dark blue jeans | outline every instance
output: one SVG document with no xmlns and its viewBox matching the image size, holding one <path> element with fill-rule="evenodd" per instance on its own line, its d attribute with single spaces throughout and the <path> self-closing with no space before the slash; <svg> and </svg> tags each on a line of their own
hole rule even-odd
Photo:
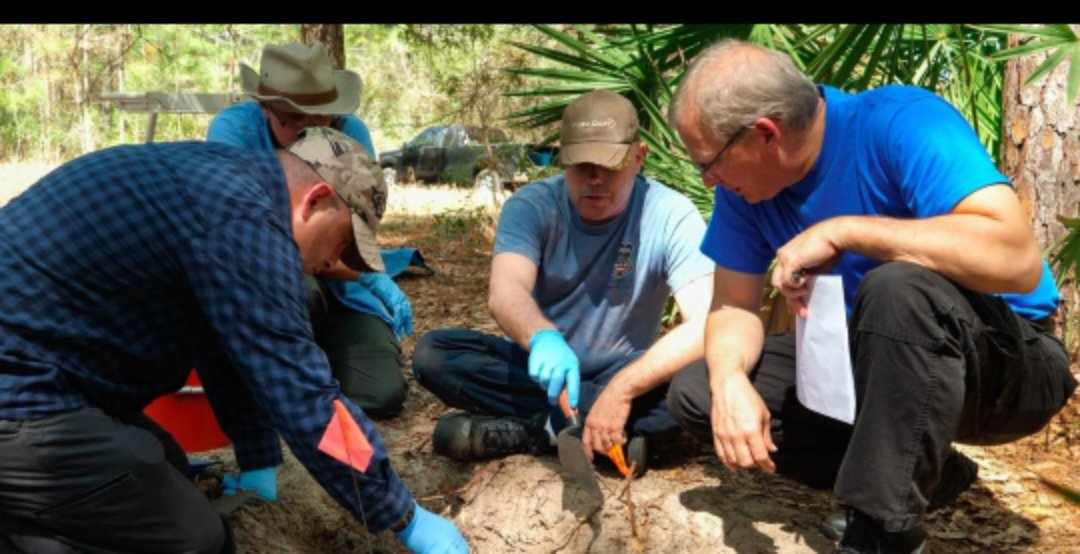
<svg viewBox="0 0 1080 554">
<path fill-rule="evenodd" d="M 549 412 L 553 429 L 557 432 L 566 425 L 566 420 L 558 406 L 548 406 L 546 392 L 528 376 L 528 352 L 505 338 L 465 329 L 442 329 L 426 333 L 418 342 L 413 355 L 413 371 L 419 383 L 449 405 L 471 412 L 528 418 L 542 412 Z M 660 439 L 670 439 L 679 433 L 680 427 L 668 411 L 665 401 L 667 384 L 633 400 L 627 424 L 627 436 L 639 434 Z M 578 408 L 583 421 L 603 389 L 616 373 L 639 356 L 638 352 L 600 371 L 582 376 Z"/>
<path fill-rule="evenodd" d="M 853 427 L 809 411 L 795 397 L 795 338 L 790 334 L 767 337 L 761 358 L 749 376 L 771 413 L 771 433 L 779 451 L 773 455 L 779 473 L 816 487 L 832 487 L 838 500 L 884 522 L 890 532 L 905 529 L 917 524 L 941 478 L 943 465 L 952 443 L 1001 444 L 1038 432 L 1066 403 L 1078 384 L 1069 371 L 1069 360 L 1062 343 L 1039 326 L 1015 315 L 1001 298 L 970 291 L 921 266 L 894 261 L 869 272 L 860 285 L 849 327 L 858 412 Z M 711 443 L 710 413 L 711 397 L 705 368 L 683 371 L 672 382 L 669 397 L 672 412 L 687 430 Z"/>
</svg>

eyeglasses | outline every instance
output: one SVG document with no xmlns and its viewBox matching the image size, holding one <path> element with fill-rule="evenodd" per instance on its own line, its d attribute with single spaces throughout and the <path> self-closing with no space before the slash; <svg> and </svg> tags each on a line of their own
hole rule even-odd
<svg viewBox="0 0 1080 554">
<path fill-rule="evenodd" d="M 733 145 L 737 142 L 742 135 L 749 127 L 744 126 L 735 132 L 727 142 L 708 163 L 702 164 L 701 163 L 693 162 L 699 171 L 701 175 L 705 176 L 719 161 L 725 152 Z"/>
</svg>

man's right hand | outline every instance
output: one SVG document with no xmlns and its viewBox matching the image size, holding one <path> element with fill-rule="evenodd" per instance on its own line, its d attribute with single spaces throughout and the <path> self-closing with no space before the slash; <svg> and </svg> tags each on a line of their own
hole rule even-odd
<svg viewBox="0 0 1080 554">
<path fill-rule="evenodd" d="M 755 465 L 769 472 L 775 472 L 775 465 L 768 454 L 777 450 L 771 438 L 769 409 L 743 372 L 733 372 L 722 377 L 713 391 L 711 417 L 714 445 L 718 456 L 728 469 L 747 468 Z"/>
<path fill-rule="evenodd" d="M 450 521 L 426 510 L 417 503 L 415 510 L 415 514 L 406 528 L 397 535 L 402 544 L 414 554 L 468 554 L 470 550 L 468 545 L 456 526 Z"/>
<path fill-rule="evenodd" d="M 569 403 L 572 408 L 577 408 L 580 385 L 580 377 L 579 360 L 560 332 L 554 329 L 542 329 L 534 334 L 529 342 L 530 352 L 528 363 L 529 376 L 546 390 L 550 405 L 556 405 L 564 386 L 567 390 Z"/>
</svg>

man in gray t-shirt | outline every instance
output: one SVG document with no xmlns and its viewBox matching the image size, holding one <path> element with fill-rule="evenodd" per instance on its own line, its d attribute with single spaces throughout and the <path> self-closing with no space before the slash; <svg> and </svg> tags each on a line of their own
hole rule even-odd
<svg viewBox="0 0 1080 554">
<path fill-rule="evenodd" d="M 705 320 L 711 296 L 714 264 L 698 250 L 705 231 L 705 222 L 687 198 L 639 174 L 647 149 L 639 140 L 637 115 L 629 101 L 610 91 L 593 91 L 569 104 L 562 119 L 562 175 L 530 184 L 513 196 L 503 208 L 495 240 L 488 308 L 509 339 L 463 329 L 436 330 L 419 339 L 412 361 L 417 380 L 447 403 L 470 412 L 445 415 L 436 427 L 433 443 L 437 452 L 463 460 L 550 449 L 556 432 L 567 423 L 557 404 L 564 387 L 571 405 L 580 411 L 585 425 L 583 440 L 589 456 L 630 440 L 629 457 L 643 469 L 646 441 L 674 436 L 680 430 L 664 403 L 668 382 L 682 367 L 702 362 Z M 684 321 L 657 341 L 661 318 L 668 298 L 673 293 Z"/>
</svg>

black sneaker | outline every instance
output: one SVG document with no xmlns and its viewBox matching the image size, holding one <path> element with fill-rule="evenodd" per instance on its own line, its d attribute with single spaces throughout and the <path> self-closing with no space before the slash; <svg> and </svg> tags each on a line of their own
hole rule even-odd
<svg viewBox="0 0 1080 554">
<path fill-rule="evenodd" d="M 854 509 L 848 509 L 846 531 L 838 549 L 839 554 L 922 554 L 926 541 L 926 534 L 919 523 L 910 529 L 898 532 L 887 532 L 880 522 Z"/>
<path fill-rule="evenodd" d="M 927 507 L 927 513 L 932 512 L 951 504 L 965 491 L 971 487 L 977 479 L 979 467 L 976 462 L 957 450 L 952 450 L 945 460 L 942 471 L 942 476 L 939 486 L 932 494 Z M 844 535 L 847 519 L 843 510 L 829 514 L 821 524 L 820 529 L 825 536 L 833 540 L 838 540 Z"/>
<path fill-rule="evenodd" d="M 460 412 L 441 416 L 433 432 L 433 449 L 438 453 L 460 461 L 467 461 L 491 458 L 514 454 L 539 454 L 555 451 L 543 426 L 543 418 L 547 414 L 538 414 L 538 417 L 527 419 L 509 416 L 494 416 L 471 414 L 464 412 Z"/>
</svg>

